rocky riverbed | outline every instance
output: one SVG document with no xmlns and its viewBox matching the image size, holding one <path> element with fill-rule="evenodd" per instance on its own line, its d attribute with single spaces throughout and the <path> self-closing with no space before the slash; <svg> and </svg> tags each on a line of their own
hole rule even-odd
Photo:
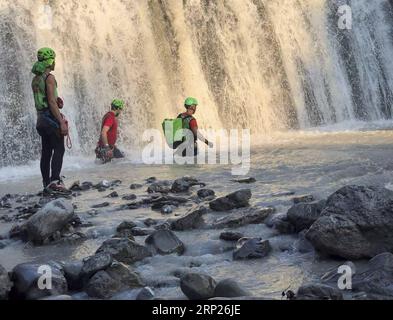
<svg viewBox="0 0 393 320">
<path fill-rule="evenodd" d="M 294 287 L 289 286 L 276 295 L 275 299 L 393 299 L 392 281 L 393 255 L 393 191 L 377 186 L 345 186 L 324 199 L 315 199 L 313 195 L 291 195 L 293 204 L 285 214 L 279 214 L 273 206 L 252 205 L 252 191 L 241 180 L 237 191 L 220 196 L 203 181 L 187 176 L 172 181 L 152 177 L 139 184 L 130 184 L 125 195 L 123 181 L 75 182 L 71 187 L 73 194 L 68 199 L 46 197 L 40 194 L 21 195 L 9 193 L 0 199 L 1 223 L 13 225 L 9 231 L 1 235 L 0 250 L 5 250 L 16 242 L 44 251 L 47 247 L 61 252 L 62 248 L 78 247 L 96 238 L 104 239 L 91 254 L 79 259 L 40 259 L 15 265 L 9 272 L 0 265 L 0 299 L 123 299 L 130 300 L 175 298 L 165 296 L 165 288 L 177 287 L 182 294 L 177 299 L 211 299 L 216 298 L 271 299 L 275 297 L 257 295 L 243 286 L 240 279 L 233 277 L 218 280 L 202 266 L 225 254 L 222 264 L 250 261 L 254 264 L 265 265 L 270 257 L 282 252 L 287 252 L 315 261 L 322 260 L 333 266 L 321 276 L 316 273 Z M 135 210 L 150 210 L 156 212 L 155 218 L 125 219 L 109 234 L 100 234 L 100 215 L 106 214 L 129 213 Z M 199 248 L 207 254 L 192 255 L 193 244 L 183 240 L 188 233 L 200 233 L 201 237 L 215 234 L 214 246 L 207 241 Z M 352 290 L 339 290 L 339 265 L 351 266 Z M 40 268 L 44 265 L 51 267 L 52 289 L 39 290 Z M 150 278 L 148 270 L 157 263 L 172 264 L 171 276 L 167 274 L 167 267 L 163 267 L 163 274 Z M 94 194 L 95 201 L 88 210 L 79 210 L 78 198 L 86 198 Z M 244 227 L 254 226 L 254 232 L 244 232 Z M 247 183 L 256 183 L 255 179 L 248 179 Z M 121 199 L 120 204 L 112 199 Z M 266 229 L 258 235 L 256 231 Z M 360 269 L 355 268 L 357 261 Z"/>
<path fill-rule="evenodd" d="M 147 166 L 122 163 L 82 170 L 65 170 L 68 185 L 74 192 L 69 199 L 46 198 L 37 193 L 38 177 L 0 183 L 0 299 L 283 299 L 391 299 L 392 241 L 392 152 L 390 131 L 369 133 L 336 134 L 302 138 L 301 142 L 268 146 L 261 150 L 254 150 L 252 167 L 249 177 L 232 177 L 228 166 Z M 50 266 L 54 285 L 51 290 L 37 290 L 41 266 Z M 339 268 L 351 271 L 351 290 L 341 290 Z"/>
</svg>

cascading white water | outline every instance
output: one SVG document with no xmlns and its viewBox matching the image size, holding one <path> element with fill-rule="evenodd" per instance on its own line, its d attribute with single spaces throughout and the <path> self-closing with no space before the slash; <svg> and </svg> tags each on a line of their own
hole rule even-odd
<svg viewBox="0 0 393 320">
<path fill-rule="evenodd" d="M 392 119 L 393 84 L 392 45 L 393 20 L 392 5 L 389 0 L 333 0 L 182 0 L 68 0 L 22 0 L 18 1 L 0 0 L 0 166 L 15 165 L 38 157 L 39 147 L 35 126 L 35 113 L 30 86 L 32 75 L 30 71 L 38 48 L 44 46 L 54 47 L 58 55 L 56 72 L 60 94 L 66 101 L 65 113 L 70 120 L 75 154 L 92 153 L 96 142 L 101 119 L 113 97 L 123 97 L 127 102 L 128 108 L 121 121 L 121 143 L 131 152 L 141 146 L 141 133 L 148 128 L 159 128 L 162 119 L 175 116 L 183 110 L 182 103 L 186 96 L 195 96 L 201 101 L 197 116 L 203 128 L 250 128 L 254 134 L 268 134 L 277 130 L 305 128 L 351 120 L 365 120 Z M 338 6 L 349 3 L 353 12 L 353 30 L 341 30 L 338 26 Z"/>
</svg>

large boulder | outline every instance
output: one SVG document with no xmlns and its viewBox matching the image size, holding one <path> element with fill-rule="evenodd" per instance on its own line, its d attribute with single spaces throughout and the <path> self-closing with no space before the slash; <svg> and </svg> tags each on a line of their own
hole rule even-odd
<svg viewBox="0 0 393 320">
<path fill-rule="evenodd" d="M 380 253 L 393 251 L 393 192 L 382 187 L 370 186 L 346 186 L 336 192 L 329 197 L 322 213 L 323 216 L 314 223 L 306 234 L 307 239 L 311 242 L 316 249 L 325 254 L 350 259 L 370 258 Z"/>
<path fill-rule="evenodd" d="M 272 249 L 269 240 L 263 240 L 259 238 L 253 238 L 251 239 L 247 238 L 243 238 L 238 241 L 237 245 L 237 249 L 233 252 L 233 256 L 234 260 L 251 259 L 256 259 L 266 257 Z"/>
<path fill-rule="evenodd" d="M 84 279 L 88 279 L 92 276 L 99 271 L 107 269 L 111 264 L 112 264 L 113 260 L 112 256 L 108 253 L 106 252 L 101 252 L 103 253 L 98 253 L 93 256 L 87 258 L 83 261 L 83 265 L 81 270 L 81 274 Z"/>
<path fill-rule="evenodd" d="M 289 209 L 287 213 L 287 218 L 294 227 L 296 232 L 301 232 L 302 230 L 310 228 L 312 224 L 316 221 L 322 216 L 322 212 L 326 204 L 326 200 L 322 200 L 322 201 L 310 203 L 300 203 L 296 204 Z"/>
<path fill-rule="evenodd" d="M 122 263 L 116 262 L 110 266 L 110 267 L 105 270 L 112 278 L 121 283 L 124 288 L 139 288 L 144 286 L 144 284 L 137 273 L 133 272 L 128 266 Z"/>
<path fill-rule="evenodd" d="M 352 283 L 352 287 L 354 291 L 359 291 L 382 296 L 386 297 L 388 299 L 393 299 L 393 253 L 387 252 L 378 255 L 371 259 L 366 266 L 366 270 L 360 273 L 356 273 L 353 277 Z"/>
<path fill-rule="evenodd" d="M 222 197 L 215 200 L 209 203 L 211 209 L 215 211 L 219 211 L 219 212 L 232 210 L 233 209 L 245 207 L 249 206 L 249 201 L 251 198 L 252 194 L 250 189 L 243 189 L 230 194 L 225 197 Z"/>
<path fill-rule="evenodd" d="M 197 209 L 192 209 L 191 212 L 186 213 L 184 216 L 177 219 L 171 222 L 171 229 L 177 231 L 183 231 L 187 230 L 196 229 L 204 225 L 204 220 L 202 216 L 208 211 L 205 207 L 202 207 Z"/>
<path fill-rule="evenodd" d="M 296 298 L 298 300 L 343 300 L 343 296 L 342 291 L 337 288 L 322 284 L 308 284 L 299 288 Z"/>
<path fill-rule="evenodd" d="M 149 236 L 145 241 L 148 246 L 154 251 L 160 254 L 165 255 L 169 254 L 176 253 L 180 255 L 184 253 L 185 249 L 184 245 L 172 231 L 168 230 L 158 230 Z"/>
<path fill-rule="evenodd" d="M 9 278 L 8 272 L 0 265 L 0 300 L 6 300 L 8 299 L 8 295 L 12 287 L 12 283 Z"/>
<path fill-rule="evenodd" d="M 78 290 L 82 289 L 83 285 L 83 281 L 82 272 L 83 262 L 81 261 L 72 261 L 74 262 L 69 262 L 64 265 L 63 269 L 65 278 L 66 278 L 69 290 Z"/>
<path fill-rule="evenodd" d="M 251 296 L 251 294 L 247 291 L 240 287 L 238 283 L 235 280 L 231 279 L 226 279 L 221 281 L 217 284 L 215 288 L 214 295 L 216 297 L 240 297 Z"/>
<path fill-rule="evenodd" d="M 245 225 L 252 224 L 260 224 L 264 222 L 269 216 L 271 214 L 275 212 L 275 208 L 269 207 L 267 208 L 247 208 L 243 210 L 232 213 L 229 215 L 214 220 L 211 226 L 216 229 L 227 228 L 237 228 Z"/>
<path fill-rule="evenodd" d="M 65 294 L 68 289 L 67 282 L 64 276 L 61 266 L 55 263 L 49 263 L 45 265 L 25 263 L 16 266 L 11 273 L 11 280 L 15 283 L 12 292 L 13 298 L 18 299 L 35 300 L 49 296 L 55 296 Z"/>
<path fill-rule="evenodd" d="M 114 294 L 121 290 L 122 284 L 118 281 L 114 279 L 105 271 L 99 271 L 90 279 L 86 287 L 86 292 L 91 298 L 107 299 L 111 298 Z"/>
<path fill-rule="evenodd" d="M 181 278 L 180 282 L 180 286 L 183 293 L 191 300 L 198 300 L 209 299 L 214 297 L 214 293 L 216 285 L 216 281 L 211 277 L 207 275 L 194 273 L 189 273 Z"/>
<path fill-rule="evenodd" d="M 58 199 L 51 202 L 46 205 L 38 212 L 34 215 L 26 222 L 25 226 L 27 231 L 28 239 L 34 243 L 38 244 L 42 244 L 44 241 L 57 232 L 62 230 L 65 226 L 75 218 L 74 208 L 71 202 L 64 199 Z"/>
<path fill-rule="evenodd" d="M 144 246 L 139 244 L 138 243 L 127 238 L 114 238 L 105 241 L 97 251 L 96 253 L 108 253 L 115 259 L 120 262 L 128 264 L 133 264 L 134 262 L 142 260 L 151 255 L 150 251 Z"/>
</svg>

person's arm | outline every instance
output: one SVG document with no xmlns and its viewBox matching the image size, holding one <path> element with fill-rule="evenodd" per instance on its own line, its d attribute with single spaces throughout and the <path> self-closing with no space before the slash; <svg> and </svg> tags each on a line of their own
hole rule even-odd
<svg viewBox="0 0 393 320">
<path fill-rule="evenodd" d="M 207 145 L 212 148 L 213 147 L 213 143 L 209 142 L 201 133 L 199 130 L 197 125 L 193 126 L 191 126 L 191 131 L 193 132 L 194 136 L 195 137 L 206 144 Z"/>
<path fill-rule="evenodd" d="M 56 118 L 60 125 L 60 129 L 62 134 L 65 135 L 68 133 L 68 129 L 66 123 L 61 114 L 59 109 L 55 95 L 56 82 L 54 77 L 53 75 L 49 75 L 46 81 L 47 98 L 48 100 L 49 108 L 53 116 Z"/>
<path fill-rule="evenodd" d="M 109 147 L 107 135 L 109 130 L 110 130 L 110 127 L 108 126 L 104 126 L 101 133 L 101 138 L 103 143 L 105 147 Z"/>
</svg>

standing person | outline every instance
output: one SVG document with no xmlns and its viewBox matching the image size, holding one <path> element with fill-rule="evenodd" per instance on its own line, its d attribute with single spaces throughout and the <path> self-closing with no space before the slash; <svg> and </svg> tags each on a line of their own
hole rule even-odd
<svg viewBox="0 0 393 320">
<path fill-rule="evenodd" d="M 185 105 L 186 111 L 177 117 L 183 119 L 183 129 L 187 129 L 192 131 L 194 138 L 194 156 L 198 156 L 198 147 L 197 143 L 198 139 L 203 142 L 211 148 L 213 147 L 213 143 L 208 141 L 200 132 L 198 128 L 198 123 L 194 116 L 197 110 L 198 102 L 195 98 L 190 97 L 185 100 Z M 182 154 L 183 158 L 187 156 L 187 150 L 184 150 Z"/>
<path fill-rule="evenodd" d="M 111 110 L 104 117 L 102 122 L 100 138 L 96 150 L 96 154 L 97 158 L 103 161 L 104 163 L 109 162 L 114 158 L 125 158 L 124 154 L 118 149 L 116 145 L 118 134 L 118 121 L 117 119 L 121 114 L 125 107 L 124 101 L 119 99 L 114 99 L 111 104 Z"/>
<path fill-rule="evenodd" d="M 66 121 L 61 114 L 59 104 L 63 101 L 58 98 L 57 86 L 57 82 L 54 76 L 51 72 L 55 70 L 55 65 L 56 53 L 50 48 L 41 48 L 37 54 L 37 61 L 32 68 L 32 72 L 35 76 L 32 81 L 32 87 L 37 115 L 37 123 L 36 128 L 42 140 L 42 152 L 40 165 L 44 189 L 45 193 L 53 194 L 68 195 L 71 193 L 65 186 L 61 178 L 61 173 L 63 162 L 63 158 L 65 151 L 64 138 L 68 133 L 68 126 Z"/>
</svg>

